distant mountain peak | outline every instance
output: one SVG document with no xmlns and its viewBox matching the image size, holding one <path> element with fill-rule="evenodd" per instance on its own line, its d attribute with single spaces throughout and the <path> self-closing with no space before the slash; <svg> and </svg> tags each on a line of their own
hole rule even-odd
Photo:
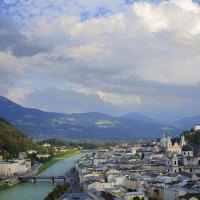
<svg viewBox="0 0 200 200">
<path fill-rule="evenodd" d="M 19 106 L 21 105 L 18 105 L 18 104 L 3 96 L 0 96 L 0 102 L 9 103 L 10 104 L 14 104 Z"/>
<path fill-rule="evenodd" d="M 136 112 L 131 112 L 133 113 L 128 113 L 120 117 L 124 118 L 136 120 L 141 121 L 152 123 L 157 123 L 159 122 L 154 119 L 143 114 Z"/>
<path fill-rule="evenodd" d="M 3 96 L 0 96 L 0 100 L 3 101 L 11 102 L 12 101 L 7 98 Z"/>
<path fill-rule="evenodd" d="M 171 126 L 174 127 L 179 130 L 183 131 L 184 129 L 184 131 L 189 130 L 195 126 L 195 125 L 200 123 L 200 115 L 196 115 L 194 116 L 183 118 L 179 120 L 172 123 Z"/>
<path fill-rule="evenodd" d="M 137 118 L 133 119 L 129 119 L 125 117 L 115 117 L 105 114 L 97 112 L 79 113 L 68 114 L 60 113 L 45 112 L 41 110 L 23 107 L 13 102 L 6 98 L 1 96 L 0 99 L 0 117 L 4 118 L 10 122 L 18 128 L 32 137 L 43 138 L 43 139 L 48 138 L 56 137 L 60 138 L 83 139 L 128 139 L 149 138 L 155 137 L 155 135 L 160 135 L 160 129 L 162 126 L 151 119 L 141 114 L 137 114 Z"/>
</svg>

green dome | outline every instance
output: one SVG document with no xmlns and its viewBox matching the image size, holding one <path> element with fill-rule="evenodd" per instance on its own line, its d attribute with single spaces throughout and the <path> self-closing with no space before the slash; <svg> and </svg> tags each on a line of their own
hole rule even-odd
<svg viewBox="0 0 200 200">
<path fill-rule="evenodd" d="M 160 141 L 161 146 L 162 145 L 166 144 L 166 138 L 161 138 Z"/>
</svg>

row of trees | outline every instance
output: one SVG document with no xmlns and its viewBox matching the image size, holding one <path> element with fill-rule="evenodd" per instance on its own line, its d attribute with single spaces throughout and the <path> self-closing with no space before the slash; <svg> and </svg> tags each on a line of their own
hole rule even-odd
<svg viewBox="0 0 200 200">
<path fill-rule="evenodd" d="M 114 146 L 118 144 L 119 144 L 119 140 L 118 142 L 114 141 L 106 141 L 98 140 L 100 141 L 94 140 L 85 141 L 83 140 L 75 140 L 73 141 L 69 140 L 57 139 L 53 138 L 55 139 L 51 139 L 45 140 L 40 142 L 40 144 L 48 143 L 54 146 L 65 146 L 69 148 L 76 148 L 81 146 L 82 148 L 87 149 L 105 148 L 109 148 L 110 146 Z"/>
</svg>

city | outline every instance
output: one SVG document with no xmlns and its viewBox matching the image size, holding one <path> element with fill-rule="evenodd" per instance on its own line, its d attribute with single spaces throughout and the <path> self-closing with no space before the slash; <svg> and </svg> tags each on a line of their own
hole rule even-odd
<svg viewBox="0 0 200 200">
<path fill-rule="evenodd" d="M 0 0 L 0 200 L 200 200 L 200 62 L 200 0 L 37 0 Z"/>
<path fill-rule="evenodd" d="M 132 142 L 132 144 L 123 142 L 119 142 L 120 144 L 106 148 L 102 148 L 85 152 L 85 155 L 74 161 L 74 166 L 62 176 L 51 176 L 47 177 L 35 176 L 41 164 L 37 163 L 31 167 L 31 159 L 27 159 L 27 156 L 25 152 L 19 154 L 18 160 L 3 161 L 3 157 L 1 155 L 0 168 L 0 177 L 3 179 L 1 183 L 5 182 L 10 186 L 20 182 L 20 179 L 28 179 L 34 183 L 40 179 L 48 179 L 54 182 L 58 178 L 68 182 L 69 186 L 68 192 L 64 193 L 60 198 L 61 200 L 84 199 L 97 199 L 101 200 L 108 199 L 119 200 L 141 199 L 158 200 L 162 199 L 167 200 L 173 200 L 200 199 L 200 145 L 191 146 L 182 132 L 179 137 L 173 138 L 163 135 L 160 139 L 154 140 Z M 191 129 L 193 134 L 200 134 L 200 125 L 196 125 Z M 57 151 L 66 152 L 68 151 L 65 146 L 53 146 Z M 49 154 L 37 154 L 34 149 L 27 153 L 36 153 L 36 157 L 49 157 Z M 50 143 L 44 143 L 43 146 L 50 147 Z"/>
<path fill-rule="evenodd" d="M 179 141 L 175 141 L 172 143 L 171 138 L 164 135 L 159 141 L 139 142 L 135 143 L 134 146 L 125 144 L 112 147 L 108 149 L 102 149 L 98 151 L 91 156 L 85 157 L 76 163 L 76 169 L 79 174 L 80 182 L 85 192 L 93 199 L 123 199 L 127 200 L 138 199 L 150 199 L 158 200 L 163 199 L 170 200 L 183 199 L 181 200 L 192 199 L 200 199 L 200 145 L 193 147 L 188 144 L 183 135 L 180 136 Z M 200 126 L 195 126 L 195 131 L 200 131 Z"/>
</svg>

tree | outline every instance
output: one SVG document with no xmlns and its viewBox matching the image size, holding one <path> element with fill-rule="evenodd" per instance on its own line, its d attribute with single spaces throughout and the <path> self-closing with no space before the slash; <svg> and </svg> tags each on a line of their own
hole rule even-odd
<svg viewBox="0 0 200 200">
<path fill-rule="evenodd" d="M 58 199 L 66 193 L 69 187 L 69 183 L 67 182 L 63 183 L 62 185 L 60 184 L 59 184 L 54 188 L 52 192 L 48 194 L 48 196 L 43 200 L 53 200 Z"/>
<path fill-rule="evenodd" d="M 144 153 L 142 151 L 141 160 L 145 159 L 144 158 Z"/>
</svg>

